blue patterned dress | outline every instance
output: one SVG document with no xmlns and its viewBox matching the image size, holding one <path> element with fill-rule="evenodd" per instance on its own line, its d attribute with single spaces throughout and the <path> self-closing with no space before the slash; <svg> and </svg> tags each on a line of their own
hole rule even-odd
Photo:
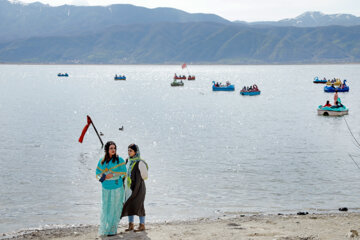
<svg viewBox="0 0 360 240">
<path fill-rule="evenodd" d="M 113 235 L 117 234 L 117 229 L 122 211 L 125 196 L 124 191 L 123 180 L 126 176 L 127 169 L 125 161 L 120 157 L 118 157 L 119 162 L 110 160 L 109 163 L 104 162 L 104 164 L 101 164 L 102 159 L 100 159 L 96 170 L 96 176 L 98 179 L 104 174 L 109 174 L 111 173 L 115 176 L 102 182 L 102 190 L 101 213 L 101 218 L 99 230 L 99 236 L 109 235 Z"/>
</svg>

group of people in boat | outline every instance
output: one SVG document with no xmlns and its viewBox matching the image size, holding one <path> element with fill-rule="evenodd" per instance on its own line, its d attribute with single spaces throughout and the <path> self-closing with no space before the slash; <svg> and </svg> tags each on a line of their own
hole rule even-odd
<svg viewBox="0 0 360 240">
<path fill-rule="evenodd" d="M 139 147 L 135 144 L 130 144 L 128 147 L 128 156 L 130 157 L 125 160 L 116 154 L 117 147 L 114 141 L 110 141 L 105 144 L 105 156 L 99 160 L 96 170 L 96 176 L 102 186 L 101 215 L 99 230 L 99 236 L 113 236 L 117 234 L 118 225 L 121 218 L 127 216 L 129 225 L 125 231 L 145 231 L 145 214 L 144 203 L 146 192 L 146 188 L 144 180 L 148 179 L 148 166 L 146 162 L 140 158 L 140 152 Z M 139 227 L 134 230 L 134 217 L 135 215 L 139 216 Z"/>
<path fill-rule="evenodd" d="M 331 79 L 331 81 L 330 79 L 326 81 L 330 81 L 330 82 L 333 83 L 334 83 L 338 80 L 335 78 Z M 323 80 L 326 80 L 325 76 Z"/>
<path fill-rule="evenodd" d="M 340 83 L 339 87 L 337 88 L 342 89 L 343 89 L 347 86 L 346 85 L 345 83 Z M 335 88 L 334 84 L 331 84 L 331 87 Z"/>
<path fill-rule="evenodd" d="M 244 92 L 258 92 L 259 90 L 256 84 L 255 84 L 251 86 L 246 87 L 248 86 L 244 86 L 242 90 Z"/>
<path fill-rule="evenodd" d="M 186 79 L 186 76 L 185 75 L 181 75 L 177 76 L 176 72 L 174 75 L 174 78 L 182 78 Z"/>
<path fill-rule="evenodd" d="M 117 75 L 116 73 L 115 78 L 125 78 L 125 75 Z"/>
<path fill-rule="evenodd" d="M 338 108 L 343 107 L 345 106 L 341 103 L 341 99 L 338 96 L 338 92 L 336 89 L 334 96 L 334 103 L 332 106 L 329 100 L 327 100 L 326 104 L 321 107 L 323 107 Z"/>
<path fill-rule="evenodd" d="M 231 85 L 232 84 L 228 81 L 227 80 L 224 86 L 221 82 L 219 82 L 221 83 L 217 82 L 213 85 L 216 87 L 227 87 Z"/>
</svg>

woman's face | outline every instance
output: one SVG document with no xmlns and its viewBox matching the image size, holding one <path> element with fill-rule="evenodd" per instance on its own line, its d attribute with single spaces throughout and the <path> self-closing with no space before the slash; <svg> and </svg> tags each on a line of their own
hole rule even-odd
<svg viewBox="0 0 360 240">
<path fill-rule="evenodd" d="M 116 146 L 114 145 L 110 145 L 109 149 L 109 153 L 110 157 L 111 157 L 116 154 Z"/>
<path fill-rule="evenodd" d="M 136 153 L 135 152 L 133 149 L 129 148 L 128 149 L 128 153 L 129 157 L 134 157 Z"/>
</svg>

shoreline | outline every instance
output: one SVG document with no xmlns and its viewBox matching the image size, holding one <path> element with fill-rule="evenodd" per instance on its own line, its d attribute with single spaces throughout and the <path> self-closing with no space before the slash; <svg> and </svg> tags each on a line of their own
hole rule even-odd
<svg viewBox="0 0 360 240">
<path fill-rule="evenodd" d="M 63 65 L 86 66 L 140 66 L 144 65 L 159 66 L 166 66 L 168 65 L 173 66 L 177 66 L 183 64 L 181 63 L 144 63 L 140 64 L 123 63 L 125 64 L 116 63 L 110 64 L 112 63 L 4 63 L 0 62 L 0 65 L 31 65 L 29 66 L 36 65 L 45 65 L 54 66 L 58 65 L 59 66 Z M 360 62 L 351 62 L 337 63 L 331 62 L 329 63 L 247 63 L 249 64 L 243 63 L 235 64 L 213 63 L 190 63 L 187 65 L 196 66 L 208 66 L 206 65 L 213 66 L 273 66 L 296 65 L 359 65 L 360 63 Z"/>
<path fill-rule="evenodd" d="M 92 239 L 136 239 L 140 240 L 159 239 L 235 239 L 288 240 L 292 239 L 297 240 L 308 240 L 323 239 L 327 240 L 352 238 L 353 239 L 360 239 L 356 234 L 360 232 L 360 213 L 352 212 L 340 212 L 336 213 L 316 213 L 304 215 L 290 214 L 266 215 L 239 215 L 230 217 L 225 215 L 216 219 L 206 218 L 200 218 L 196 220 L 150 223 L 146 224 L 147 231 L 143 232 L 124 232 L 127 225 L 127 220 L 119 224 L 118 233 L 115 237 L 99 237 L 97 233 L 98 229 L 98 225 L 83 225 L 68 227 L 53 227 L 46 229 L 32 229 L 19 231 L 11 234 L 4 234 L 0 235 L 0 239 L 55 239 L 66 240 L 75 239 L 79 240 Z"/>
</svg>

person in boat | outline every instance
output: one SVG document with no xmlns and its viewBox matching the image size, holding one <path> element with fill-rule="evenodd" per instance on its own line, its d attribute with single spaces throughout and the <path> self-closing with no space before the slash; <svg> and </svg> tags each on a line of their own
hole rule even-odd
<svg viewBox="0 0 360 240">
<path fill-rule="evenodd" d="M 334 103 L 336 106 L 336 102 L 338 101 L 338 92 L 339 91 L 335 90 L 334 99 Z"/>
<path fill-rule="evenodd" d="M 338 98 L 337 105 L 339 107 L 344 107 L 342 103 L 341 104 L 341 100 L 342 99 Z"/>
<path fill-rule="evenodd" d="M 112 236 L 117 234 L 117 230 L 123 208 L 124 199 L 125 195 L 124 188 L 124 180 L 127 172 L 126 168 L 126 164 L 124 160 L 116 154 L 116 144 L 112 141 L 110 141 L 105 144 L 105 153 L 104 157 L 99 160 L 96 170 L 96 176 L 102 184 L 101 216 L 99 230 L 99 236 Z"/>
<path fill-rule="evenodd" d="M 333 105 L 331 105 L 329 100 L 327 100 L 326 104 L 322 106 L 325 107 L 331 107 Z"/>
<path fill-rule="evenodd" d="M 337 108 L 344 107 L 341 102 L 342 101 L 336 101 L 336 103 L 332 106 L 330 107 L 333 108 Z"/>
<path fill-rule="evenodd" d="M 148 165 L 144 160 L 140 158 L 140 154 L 139 147 L 135 144 L 129 144 L 128 149 L 129 159 L 127 159 L 127 168 L 126 195 L 126 201 L 124 205 L 121 217 L 128 216 L 129 226 L 125 231 L 130 231 L 134 230 L 134 215 L 139 216 L 139 220 L 140 224 L 138 229 L 134 231 L 145 231 L 145 213 L 144 204 L 146 192 L 146 188 L 144 180 L 148 179 Z"/>
</svg>

